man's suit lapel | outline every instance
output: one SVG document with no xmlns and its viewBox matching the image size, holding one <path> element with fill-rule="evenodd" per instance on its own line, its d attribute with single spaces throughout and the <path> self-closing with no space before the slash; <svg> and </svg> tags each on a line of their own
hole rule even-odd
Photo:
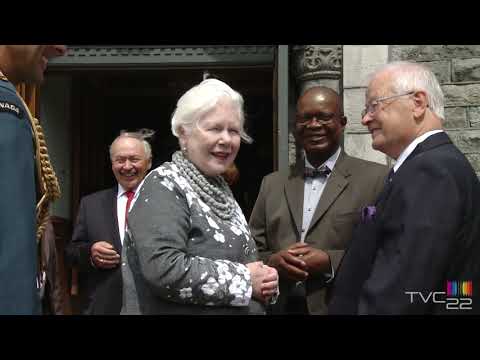
<svg viewBox="0 0 480 360">
<path fill-rule="evenodd" d="M 309 230 L 314 227 L 316 223 L 320 220 L 325 213 L 335 201 L 345 188 L 349 184 L 347 179 L 350 174 L 347 166 L 345 166 L 345 153 L 342 151 L 329 178 L 319 201 L 316 209 L 311 221 L 310 225 Z"/>
<path fill-rule="evenodd" d="M 113 245 L 118 252 L 122 247 L 118 228 L 117 209 L 117 196 L 118 188 L 114 186 L 111 190 L 110 196 L 107 198 L 107 202 L 105 203 L 106 209 L 105 213 L 110 215 L 112 229 L 113 241 Z"/>
<path fill-rule="evenodd" d="M 296 171 L 291 177 L 285 186 L 285 193 L 288 206 L 295 223 L 298 236 L 301 232 L 303 217 L 304 181 L 302 171 Z"/>
</svg>

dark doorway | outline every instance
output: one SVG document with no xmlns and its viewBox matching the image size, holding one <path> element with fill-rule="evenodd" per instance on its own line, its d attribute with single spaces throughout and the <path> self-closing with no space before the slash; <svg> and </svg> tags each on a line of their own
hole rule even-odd
<svg viewBox="0 0 480 360">
<path fill-rule="evenodd" d="M 178 142 L 171 132 L 170 119 L 179 98 L 183 93 L 203 79 L 204 69 L 179 68 L 178 69 L 144 70 L 121 70 L 83 71 L 74 73 L 73 80 L 72 117 L 74 121 L 73 198 L 73 213 L 75 217 L 80 197 L 85 195 L 115 185 L 115 180 L 111 170 L 108 152 L 108 146 L 122 129 L 133 130 L 141 128 L 150 128 L 156 131 L 156 135 L 152 142 L 153 160 L 153 168 L 170 159 L 173 152 L 178 149 Z M 223 80 L 243 95 L 245 101 L 246 127 L 247 131 L 254 139 L 254 144 L 242 144 L 236 163 L 240 173 L 240 179 L 233 187 L 234 194 L 248 219 L 257 196 L 262 177 L 274 170 L 274 138 L 273 85 L 273 67 L 232 67 L 230 68 L 208 68 L 209 72 L 212 76 Z"/>
</svg>

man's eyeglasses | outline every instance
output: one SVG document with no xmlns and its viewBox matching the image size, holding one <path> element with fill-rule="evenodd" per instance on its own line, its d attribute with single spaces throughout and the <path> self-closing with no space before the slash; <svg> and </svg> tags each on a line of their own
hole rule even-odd
<svg viewBox="0 0 480 360">
<path fill-rule="evenodd" d="M 403 96 L 410 95 L 415 93 L 415 91 L 410 91 L 408 92 L 396 95 L 389 96 L 383 97 L 378 98 L 370 102 L 362 112 L 361 114 L 362 118 L 366 116 L 367 114 L 371 116 L 373 116 L 378 109 L 378 105 L 382 102 L 386 100 L 397 98 Z"/>
<path fill-rule="evenodd" d="M 297 123 L 301 125 L 305 125 L 309 123 L 314 119 L 320 124 L 323 125 L 328 125 L 332 123 L 334 119 L 336 114 L 334 113 L 323 113 L 319 112 L 321 113 L 303 114 L 297 114 L 296 119 Z"/>
</svg>

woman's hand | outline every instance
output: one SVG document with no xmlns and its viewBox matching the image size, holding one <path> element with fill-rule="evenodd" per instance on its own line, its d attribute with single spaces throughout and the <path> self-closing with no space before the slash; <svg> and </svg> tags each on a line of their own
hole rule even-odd
<svg viewBox="0 0 480 360">
<path fill-rule="evenodd" d="M 276 269 L 272 267 L 265 265 L 262 266 L 267 270 L 267 274 L 263 280 L 261 287 L 261 292 L 263 297 L 265 298 L 266 302 L 270 302 L 271 297 L 278 293 L 278 273 Z"/>
<path fill-rule="evenodd" d="M 274 294 L 275 295 L 278 291 L 278 274 L 276 269 L 269 266 L 265 265 L 260 261 L 247 264 L 250 272 L 252 282 L 253 292 L 252 297 L 264 303 L 268 303 Z"/>
</svg>

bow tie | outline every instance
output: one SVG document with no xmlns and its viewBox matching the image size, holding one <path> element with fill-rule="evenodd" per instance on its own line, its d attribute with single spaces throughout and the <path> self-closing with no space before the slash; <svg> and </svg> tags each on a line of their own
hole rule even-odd
<svg viewBox="0 0 480 360">
<path fill-rule="evenodd" d="M 305 167 L 304 172 L 304 177 L 309 177 L 313 178 L 320 177 L 324 177 L 328 176 L 331 172 L 331 170 L 326 166 L 324 165 L 319 168 L 315 169 L 307 167 Z"/>
</svg>

